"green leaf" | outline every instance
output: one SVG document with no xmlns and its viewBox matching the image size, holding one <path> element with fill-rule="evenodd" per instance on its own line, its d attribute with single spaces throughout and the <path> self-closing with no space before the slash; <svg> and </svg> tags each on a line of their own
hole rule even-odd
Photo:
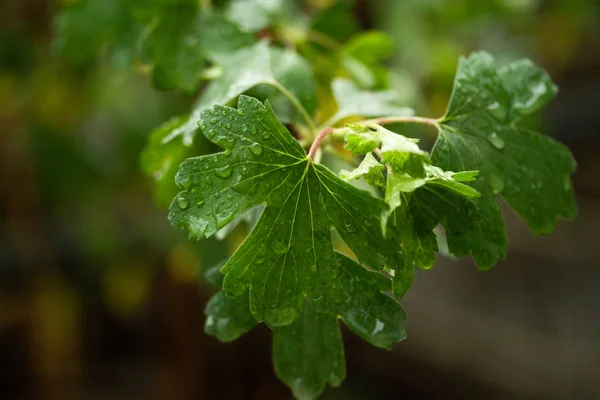
<svg viewBox="0 0 600 400">
<path fill-rule="evenodd" d="M 366 31 L 354 36 L 348 41 L 344 47 L 345 51 L 350 55 L 368 66 L 373 66 L 387 59 L 392 56 L 394 48 L 392 39 L 389 34 L 381 31 Z"/>
<path fill-rule="evenodd" d="M 341 59 L 346 69 L 353 79 L 359 86 L 369 89 L 388 87 L 388 72 L 385 68 L 381 66 L 381 62 L 385 60 L 391 56 L 393 51 L 393 43 L 391 37 L 386 33 L 379 31 L 367 31 L 355 35 L 344 45 Z"/>
<path fill-rule="evenodd" d="M 286 12 L 289 5 L 285 0 L 233 0 L 227 6 L 225 13 L 229 20 L 233 21 L 245 31 L 254 33 L 268 27 L 279 17 Z"/>
<path fill-rule="evenodd" d="M 359 27 L 358 22 L 353 12 L 353 1 L 344 0 L 335 2 L 329 7 L 319 12 L 314 18 L 312 22 L 312 30 L 325 35 L 339 42 L 343 42 L 355 33 L 359 31 Z"/>
<path fill-rule="evenodd" d="M 396 209 L 386 221 L 388 233 L 402 239 L 402 251 L 405 257 L 405 262 L 414 264 L 422 268 L 427 269 L 431 268 L 435 262 L 438 249 L 437 239 L 434 230 L 436 223 L 430 223 L 426 224 L 425 222 L 431 222 L 423 212 L 423 203 L 419 204 L 419 199 L 414 199 L 412 194 L 399 192 L 393 196 L 397 196 L 397 204 L 393 204 Z M 417 194 L 425 189 L 415 191 Z"/>
<path fill-rule="evenodd" d="M 313 114 L 317 106 L 316 89 L 310 64 L 296 53 L 290 50 L 285 50 L 274 47 L 269 48 L 269 55 L 272 75 L 274 80 L 280 85 L 288 89 L 301 104 L 308 114 Z M 248 91 L 248 94 L 262 101 L 269 99 L 275 113 L 280 121 L 284 123 L 305 123 L 302 116 L 286 96 L 282 94 L 281 90 L 277 87 L 270 84 L 268 85 L 258 85 Z"/>
<path fill-rule="evenodd" d="M 376 124 L 370 123 L 365 124 L 347 124 L 345 138 L 346 143 L 345 147 L 357 155 L 365 154 L 381 146 L 382 162 L 389 163 L 393 170 L 398 173 L 407 173 L 415 177 L 425 177 L 425 166 L 429 162 L 428 153 L 420 149 L 416 139 L 411 139 L 388 130 Z"/>
<path fill-rule="evenodd" d="M 160 206 L 167 207 L 171 202 L 173 198 L 179 191 L 175 183 L 175 176 L 180 163 L 185 159 L 193 155 L 194 148 L 190 146 L 184 146 L 182 142 L 170 141 L 164 144 L 163 142 L 173 130 L 181 126 L 186 120 L 188 116 L 180 116 L 173 118 L 154 130 L 151 134 L 147 145 L 140 157 L 140 162 L 143 172 L 154 181 L 154 195 L 156 203 Z"/>
<path fill-rule="evenodd" d="M 152 138 L 144 152 L 145 159 L 142 163 L 146 173 L 156 181 L 158 196 L 162 200 L 162 193 L 172 193 L 171 199 L 177 193 L 165 189 L 173 186 L 174 173 L 170 169 L 164 174 L 162 168 L 167 163 L 174 168 L 190 156 L 194 149 L 199 147 L 200 143 L 196 143 L 196 133 L 199 129 L 200 116 L 202 112 L 216 104 L 227 104 L 253 87 L 263 84 L 285 86 L 309 111 L 315 108 L 315 89 L 310 68 L 304 59 L 294 53 L 275 48 L 269 48 L 266 43 L 260 42 L 253 46 L 245 48 L 226 56 L 221 55 L 216 58 L 224 73 L 207 86 L 198 104 L 187 119 L 176 124 L 167 123 L 152 134 Z M 261 93 L 266 97 L 274 100 L 280 110 L 284 110 L 289 101 L 283 100 L 279 91 L 267 91 Z M 295 118 L 297 114 L 289 112 L 288 117 Z M 273 67 L 269 69 L 269 59 Z"/>
<path fill-rule="evenodd" d="M 383 174 L 385 167 L 380 162 L 375 159 L 371 153 L 367 153 L 365 157 L 357 168 L 352 171 L 342 170 L 339 175 L 344 180 L 348 181 L 364 177 L 367 182 L 374 187 L 385 187 L 385 180 Z"/>
<path fill-rule="evenodd" d="M 55 22 L 57 33 L 54 40 L 54 48 L 70 60 L 74 65 L 81 65 L 90 61 L 98 55 L 104 47 L 111 46 L 121 47 L 126 50 L 133 46 L 133 41 L 138 28 L 125 6 L 121 0 L 80 0 L 66 5 L 56 17 Z"/>
<path fill-rule="evenodd" d="M 228 53 L 249 45 L 254 41 L 251 35 L 241 31 L 235 25 L 216 13 L 207 13 L 200 10 L 196 0 L 173 0 L 158 7 L 146 38 L 143 42 L 141 51 L 142 55 L 153 67 L 153 80 L 159 89 L 171 89 L 178 88 L 188 91 L 193 91 L 197 86 L 207 59 L 215 55 Z"/>
<path fill-rule="evenodd" d="M 275 371 L 278 377 L 291 388 L 295 398 L 302 400 L 309 400 L 317 398 L 323 391 L 327 383 L 333 387 L 339 387 L 346 376 L 346 372 L 343 345 L 340 331 L 335 314 L 323 313 L 319 312 L 307 301 L 304 305 L 302 314 L 290 325 L 273 329 L 273 359 Z"/>
<path fill-rule="evenodd" d="M 204 329 L 207 334 L 217 337 L 221 342 L 230 342 L 240 337 L 254 327 L 258 323 L 249 311 L 248 306 L 248 293 L 238 297 L 234 298 L 227 297 L 222 291 L 212 297 L 207 304 L 205 309 L 206 321 L 205 319 Z"/>
<path fill-rule="evenodd" d="M 424 177 L 415 177 L 403 172 L 398 172 L 393 169 L 388 172 L 385 199 L 390 207 L 389 211 L 385 212 L 382 221 L 382 225 L 385 233 L 386 229 L 387 219 L 402 202 L 402 194 L 410 193 L 426 185 L 431 185 L 444 188 L 448 191 L 461 196 L 471 198 L 476 198 L 481 195 L 473 188 L 457 181 L 454 178 L 455 173 L 441 170 L 439 167 L 423 164 L 425 175 Z M 464 178 L 467 174 L 472 177 L 476 175 L 478 171 L 466 171 L 460 178 Z"/>
<path fill-rule="evenodd" d="M 443 170 L 430 164 L 425 152 L 420 149 L 414 139 L 410 139 L 373 124 L 349 124 L 346 128 L 346 147 L 356 154 L 368 153 L 362 164 L 352 172 L 342 171 L 341 177 L 356 179 L 361 176 L 375 175 L 379 180 L 375 178 L 367 179 L 375 187 L 385 186 L 385 200 L 390 208 L 382 214 L 382 228 L 384 232 L 402 242 L 404 261 L 407 265 L 417 265 L 423 268 L 430 268 L 435 261 L 438 248 L 436 238 L 433 230 L 439 221 L 438 209 L 431 209 L 432 205 L 437 206 L 439 201 L 458 200 L 462 197 L 476 198 L 480 195 L 475 189 L 462 183 L 474 181 L 478 171 L 464 171 L 457 173 Z M 380 146 L 384 162 L 388 162 L 387 181 L 382 185 L 383 177 L 381 173 L 384 168 L 370 153 Z M 398 276 L 400 286 L 403 286 L 403 279 L 410 281 L 411 277 Z M 424 196 L 412 197 L 412 192 L 425 192 Z M 455 222 L 449 221 L 449 226 L 453 227 Z M 407 266 L 404 271 L 412 271 Z"/>
<path fill-rule="evenodd" d="M 322 165 L 313 164 L 299 144 L 276 118 L 269 106 L 264 106 L 256 99 L 240 96 L 237 110 L 219 105 L 200 114 L 202 129 L 208 139 L 223 148 L 225 152 L 189 159 L 182 164 L 176 178 L 178 184 L 183 190 L 171 205 L 169 218 L 174 225 L 188 230 L 190 237 L 198 239 L 210 236 L 234 219 L 262 203 L 266 206 L 257 224 L 241 246 L 221 270 L 225 274 L 224 291 L 232 297 L 240 296 L 250 287 L 250 308 L 256 319 L 272 326 L 289 325 L 299 314 L 306 298 L 319 311 L 329 311 L 336 302 L 341 290 L 335 278 L 339 275 L 332 244 L 331 228 L 335 227 L 344 241 L 362 263 L 376 269 L 402 267 L 401 258 L 395 241 L 384 238 L 380 229 L 380 216 L 388 208 L 384 202 L 346 183 Z M 408 287 L 397 287 L 395 292 L 401 295 Z"/>
<path fill-rule="evenodd" d="M 281 65 L 277 68 L 278 76 L 274 75 L 271 66 L 271 58 L 273 53 L 279 53 L 280 51 L 269 48 L 266 42 L 260 42 L 252 46 L 225 56 L 218 57 L 217 62 L 223 70 L 223 74 L 217 79 L 209 84 L 205 90 L 198 104 L 192 112 L 188 120 L 180 127 L 174 130 L 167 141 L 183 136 L 184 143 L 192 144 L 199 125 L 201 116 L 203 111 L 217 104 L 228 104 L 241 94 L 256 86 L 263 84 L 279 86 L 284 86 L 277 80 L 283 77 L 290 77 L 288 82 L 292 85 L 286 88 L 305 106 L 309 108 L 314 100 L 314 85 L 308 64 L 299 55 L 290 55 L 280 56 L 286 60 L 285 68 Z M 294 75 L 303 81 L 293 80 Z"/>
<path fill-rule="evenodd" d="M 338 108 L 337 112 L 331 117 L 325 125 L 330 126 L 348 117 L 367 117 L 390 116 L 388 115 L 398 116 L 413 115 L 413 110 L 407 107 L 403 107 L 398 104 L 398 96 L 395 92 L 390 90 L 382 91 L 371 91 L 361 90 L 355 86 L 352 82 L 346 79 L 338 78 L 332 82 L 332 89 Z"/>
<path fill-rule="evenodd" d="M 381 274 L 366 269 L 340 253 L 335 253 L 339 271 L 340 299 L 329 311 L 319 312 L 309 300 L 304 303 L 301 314 L 291 325 L 273 328 L 273 358 L 275 370 L 280 379 L 291 387 L 296 399 L 312 399 L 318 397 L 328 383 L 332 386 L 339 386 L 345 378 L 345 364 L 342 340 L 337 320 L 341 318 L 352 331 L 373 345 L 385 349 L 391 349 L 393 344 L 406 338 L 404 327 L 406 314 L 397 301 L 385 294 L 391 287 L 390 279 Z M 233 340 L 251 328 L 256 322 L 248 308 L 246 295 L 234 299 L 225 297 L 221 291 L 211 299 L 206 309 L 208 333 L 224 341 Z"/>
<path fill-rule="evenodd" d="M 527 60 L 518 61 L 503 67 L 496 67 L 493 57 L 486 53 L 480 52 L 461 59 L 455 82 L 453 96 L 441 126 L 441 131 L 431 157 L 432 163 L 444 169 L 456 171 L 479 170 L 480 174 L 473 187 L 481 193 L 481 198 L 476 200 L 476 213 L 471 207 L 458 213 L 455 209 L 445 219 L 456 226 L 454 232 L 447 229 L 449 250 L 456 256 L 464 256 L 470 251 L 480 268 L 489 268 L 505 255 L 506 243 L 503 219 L 494 194 L 499 193 L 526 222 L 535 234 L 545 234 L 554 230 L 559 218 L 569 219 L 576 217 L 577 209 L 569 177 L 575 170 L 575 161 L 567 148 L 551 138 L 519 126 L 520 119 L 537 111 L 553 98 L 557 90 L 546 73 Z M 447 208 L 436 209 L 438 216 Z M 472 225 L 475 216 L 479 221 Z"/>
</svg>

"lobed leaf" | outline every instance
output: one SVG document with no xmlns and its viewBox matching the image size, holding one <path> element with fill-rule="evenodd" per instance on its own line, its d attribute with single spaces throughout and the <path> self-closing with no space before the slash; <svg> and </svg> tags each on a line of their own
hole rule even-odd
<svg viewBox="0 0 600 400">
<path fill-rule="evenodd" d="M 447 112 L 441 124 L 441 131 L 431 157 L 432 163 L 442 168 L 455 171 L 480 170 L 480 176 L 472 185 L 482 196 L 474 201 L 474 207 L 451 210 L 440 204 L 433 212 L 447 221 L 446 227 L 449 249 L 456 256 L 464 256 L 470 252 L 480 268 L 489 268 L 505 255 L 506 243 L 503 219 L 495 195 L 500 193 L 507 202 L 527 223 L 535 234 L 544 234 L 553 231 L 559 218 L 571 219 L 576 216 L 577 210 L 570 178 L 575 169 L 575 161 L 567 148 L 553 139 L 517 125 L 520 119 L 537 111 L 553 98 L 557 90 L 548 75 L 528 60 L 518 61 L 503 67 L 496 67 L 493 56 L 480 52 L 461 59 L 455 81 L 454 90 Z"/>
<path fill-rule="evenodd" d="M 265 42 L 259 42 L 253 46 L 225 55 L 216 56 L 216 60 L 223 70 L 223 74 L 207 86 L 199 102 L 190 115 L 179 123 L 158 128 L 161 137 L 160 141 L 154 139 L 157 134 L 153 132 L 151 140 L 144 151 L 145 157 L 157 160 L 152 163 L 143 161 L 146 174 L 155 180 L 156 190 L 160 192 L 165 188 L 170 188 L 174 179 L 174 171 L 170 169 L 165 173 L 161 173 L 164 164 L 168 163 L 176 168 L 185 158 L 189 157 L 193 147 L 200 147 L 196 135 L 198 130 L 202 112 L 216 104 L 227 104 L 248 90 L 262 84 L 270 85 L 275 84 L 285 86 L 307 110 L 313 110 L 315 105 L 315 89 L 311 70 L 306 61 L 296 54 L 276 48 L 269 48 Z M 265 97 L 275 101 L 281 110 L 289 100 L 282 100 L 279 91 L 261 92 Z M 177 192 L 170 191 L 171 199 Z"/>
<path fill-rule="evenodd" d="M 346 376 L 343 343 L 337 319 L 341 318 L 352 331 L 375 346 L 386 349 L 391 349 L 393 343 L 403 340 L 406 336 L 404 325 L 406 314 L 397 301 L 385 294 L 391 287 L 390 279 L 381 274 L 366 269 L 340 253 L 335 253 L 339 271 L 340 298 L 330 310 L 323 312 L 318 311 L 311 302 L 305 302 L 300 315 L 291 325 L 273 328 L 273 358 L 275 370 L 280 379 L 290 386 L 296 398 L 303 399 L 312 399 L 318 397 L 327 384 L 338 387 Z M 239 299 L 247 300 L 244 296 L 233 299 L 225 296 L 220 292 L 212 298 L 206 308 L 207 322 L 206 331 L 224 341 L 235 339 L 253 326 L 256 322 L 249 310 Z"/>
<path fill-rule="evenodd" d="M 387 206 L 383 201 L 346 183 L 322 165 L 313 164 L 299 144 L 276 118 L 269 106 L 247 96 L 240 96 L 237 110 L 219 105 L 201 114 L 202 129 L 207 138 L 226 150 L 217 154 L 188 159 L 181 166 L 176 178 L 178 184 L 183 190 L 170 207 L 169 219 L 175 226 L 188 230 L 191 237 L 198 239 L 210 236 L 232 220 L 261 204 L 267 205 L 250 235 L 221 270 L 225 274 L 224 289 L 229 296 L 239 297 L 249 288 L 250 309 L 256 319 L 274 327 L 291 324 L 301 312 L 305 299 L 320 312 L 330 310 L 339 298 L 341 288 L 337 280 L 339 275 L 330 231 L 334 227 L 361 263 L 377 269 L 387 266 L 392 269 L 404 268 L 396 241 L 384 238 L 380 228 L 380 219 Z M 404 281 L 395 293 L 403 294 L 410 282 Z"/>
</svg>

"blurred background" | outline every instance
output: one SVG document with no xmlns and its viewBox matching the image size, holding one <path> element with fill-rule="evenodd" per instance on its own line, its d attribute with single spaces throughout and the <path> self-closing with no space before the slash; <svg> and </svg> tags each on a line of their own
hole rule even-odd
<svg viewBox="0 0 600 400">
<path fill-rule="evenodd" d="M 1 0 L 0 11 L 0 399 L 291 399 L 291 394 L 272 372 L 269 330 L 261 326 L 230 345 L 203 334 L 203 306 L 214 291 L 199 278 L 200 272 L 226 257 L 241 238 L 236 230 L 229 241 L 188 242 L 184 233 L 168 225 L 167 212 L 154 204 L 150 183 L 140 172 L 138 159 L 151 131 L 170 116 L 190 110 L 194 96 L 154 90 L 145 71 L 123 66 L 120 57 L 102 58 L 76 67 L 52 51 L 53 17 L 62 4 L 51 0 Z M 600 157 L 600 4 L 595 0 L 357 0 L 351 10 L 357 27 L 384 30 L 393 37 L 394 55 L 388 64 L 408 105 L 414 106 L 420 116 L 442 116 L 449 97 L 458 56 L 485 48 L 503 62 L 527 56 L 548 70 L 561 89 L 559 96 L 534 123 L 570 147 L 580 165 L 574 180 L 581 215 L 573 223 L 562 222 L 553 235 L 534 238 L 523 223 L 505 206 L 509 243 L 508 259 L 487 273 L 478 272 L 470 259 L 458 261 L 442 257 L 433 270 L 419 273 L 403 304 L 408 313 L 408 339 L 385 353 L 343 330 L 349 377 L 339 390 L 326 389 L 323 399 L 421 399 L 454 398 L 527 399 L 600 399 Z M 330 6 L 331 0 L 306 1 L 314 10 Z"/>
</svg>

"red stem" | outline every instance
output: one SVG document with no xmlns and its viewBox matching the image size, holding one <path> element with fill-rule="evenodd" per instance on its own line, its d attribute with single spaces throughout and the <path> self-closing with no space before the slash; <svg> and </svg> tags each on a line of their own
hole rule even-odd
<svg viewBox="0 0 600 400">
<path fill-rule="evenodd" d="M 324 129 L 317 135 L 317 136 L 312 144 L 308 154 L 308 158 L 312 161 L 317 150 L 322 140 L 328 135 L 333 132 L 333 128 L 332 127 L 328 127 Z"/>
</svg>

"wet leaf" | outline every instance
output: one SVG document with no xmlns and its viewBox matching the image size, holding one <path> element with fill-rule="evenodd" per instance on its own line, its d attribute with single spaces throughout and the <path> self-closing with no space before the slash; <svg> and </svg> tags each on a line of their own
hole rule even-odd
<svg viewBox="0 0 600 400">
<path fill-rule="evenodd" d="M 188 230 L 190 237 L 198 239 L 210 236 L 234 219 L 260 204 L 267 205 L 254 229 L 221 270 L 225 275 L 224 290 L 231 297 L 242 296 L 249 289 L 250 309 L 255 318 L 273 327 L 291 324 L 299 316 L 306 298 L 320 313 L 330 311 L 339 299 L 341 288 L 337 279 L 339 275 L 330 232 L 333 226 L 361 262 L 377 270 L 385 266 L 392 269 L 402 266 L 397 243 L 382 236 L 380 217 L 388 207 L 383 201 L 353 187 L 321 165 L 313 164 L 299 144 L 276 118 L 269 106 L 249 97 L 240 96 L 238 110 L 220 105 L 201 113 L 201 125 L 207 138 L 225 150 L 221 153 L 188 159 L 182 165 L 175 180 L 183 190 L 171 204 L 169 218 L 175 226 Z"/>
</svg>

